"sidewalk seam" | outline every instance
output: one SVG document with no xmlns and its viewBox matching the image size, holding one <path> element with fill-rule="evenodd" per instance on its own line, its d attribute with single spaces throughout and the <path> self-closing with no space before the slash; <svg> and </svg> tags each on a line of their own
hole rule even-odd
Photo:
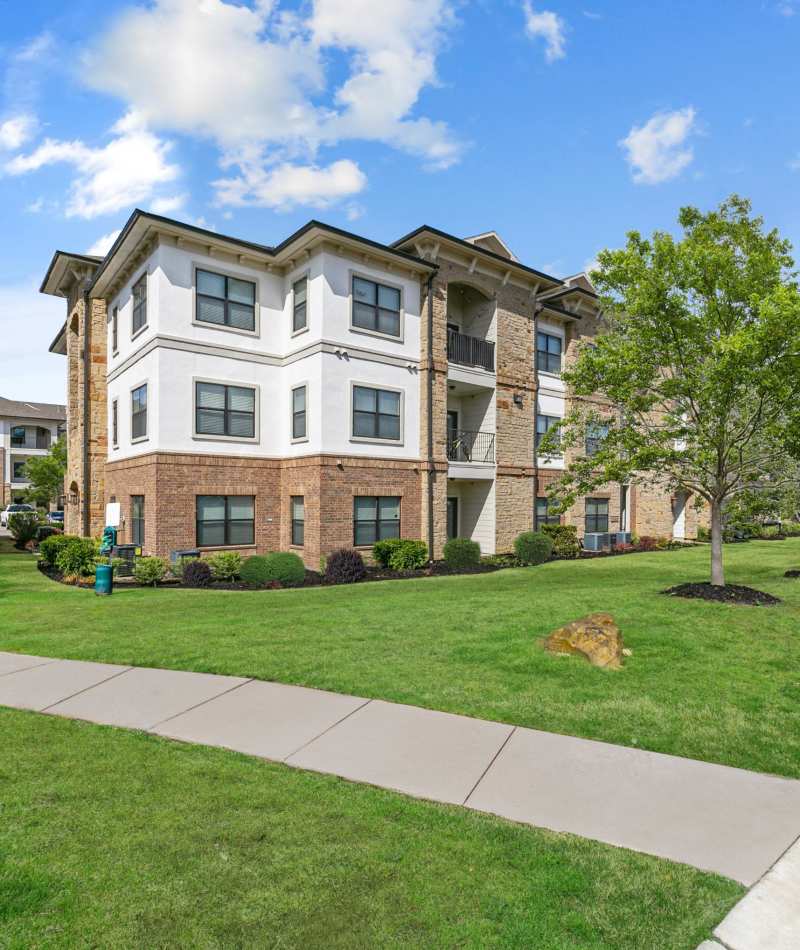
<svg viewBox="0 0 800 950">
<path fill-rule="evenodd" d="M 144 731 L 150 731 L 174 719 L 209 703 L 249 684 L 255 681 L 254 678 L 248 678 L 245 682 L 236 684 L 228 689 L 223 691 L 156 722 L 146 727 Z M 222 675 L 220 674 L 210 674 L 213 675 Z M 207 674 L 198 674 L 201 675 L 209 675 Z"/>
<path fill-rule="evenodd" d="M 313 743 L 349 718 L 353 715 L 374 701 L 370 697 L 354 709 L 326 728 L 316 736 L 304 743 L 280 761 L 286 764 L 290 764 L 288 760 Z"/>
<path fill-rule="evenodd" d="M 467 806 L 469 799 L 483 780 L 495 762 L 510 740 L 513 735 L 517 730 L 518 726 L 513 726 L 507 736 L 489 762 L 471 789 L 462 803 L 463 806 Z"/>
<path fill-rule="evenodd" d="M 57 706 L 98 686 L 106 683 L 130 671 L 133 667 L 129 666 L 106 678 L 81 689 L 38 711 L 45 713 Z"/>
<path fill-rule="evenodd" d="M 62 661 L 58 658 L 38 658 L 44 661 L 40 662 L 14 670 L 8 670 L 0 673 L 0 677 L 11 675 L 54 663 Z"/>
</svg>

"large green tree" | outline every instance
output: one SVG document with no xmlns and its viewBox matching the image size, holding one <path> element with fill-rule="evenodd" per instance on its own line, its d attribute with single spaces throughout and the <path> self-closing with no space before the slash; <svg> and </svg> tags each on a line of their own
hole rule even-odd
<svg viewBox="0 0 800 950">
<path fill-rule="evenodd" d="M 25 466 L 25 477 L 30 483 L 30 487 L 26 494 L 27 501 L 42 506 L 46 506 L 52 502 L 57 502 L 64 491 L 64 478 L 67 462 L 66 441 L 63 436 L 52 445 L 47 455 L 29 458 Z"/>
<path fill-rule="evenodd" d="M 632 231 L 623 249 L 602 251 L 591 277 L 602 298 L 605 328 L 592 345 L 581 347 L 577 361 L 562 374 L 577 399 L 560 428 L 561 444 L 578 449 L 555 491 L 564 504 L 608 481 L 649 480 L 709 504 L 711 520 L 711 584 L 723 585 L 722 506 L 767 478 L 775 489 L 795 476 L 794 460 L 800 457 L 800 300 L 789 243 L 751 214 L 750 202 L 734 195 L 709 214 L 688 206 L 679 211 L 680 237 L 657 231 L 649 240 Z M 581 450 L 588 428 L 602 424 L 608 431 L 595 454 L 587 457 Z M 583 398 L 596 393 L 608 401 L 608 412 Z"/>
</svg>

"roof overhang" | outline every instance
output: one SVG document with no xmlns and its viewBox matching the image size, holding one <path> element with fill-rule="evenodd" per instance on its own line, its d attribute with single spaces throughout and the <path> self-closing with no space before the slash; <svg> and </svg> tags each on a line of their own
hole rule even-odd
<svg viewBox="0 0 800 950">
<path fill-rule="evenodd" d="M 92 278 L 102 262 L 102 258 L 88 255 L 70 253 L 57 250 L 54 254 L 44 278 L 40 287 L 40 292 L 44 294 L 62 297 L 68 297 L 75 283 Z"/>
<path fill-rule="evenodd" d="M 51 343 L 48 349 L 51 353 L 62 355 L 67 355 L 66 337 L 67 329 L 67 324 L 65 322 Z"/>
<path fill-rule="evenodd" d="M 545 300 L 540 302 L 541 312 L 550 314 L 562 320 L 566 320 L 575 322 L 581 320 L 581 315 L 567 310 L 564 308 Z"/>
<path fill-rule="evenodd" d="M 327 244 L 365 260 L 373 259 L 389 265 L 399 272 L 405 271 L 415 274 L 428 274 L 436 266 L 402 250 L 379 243 L 317 221 L 310 221 L 275 248 L 224 235 L 137 209 L 131 216 L 96 273 L 91 288 L 92 296 L 110 299 L 130 273 L 150 251 L 156 241 L 164 240 L 180 247 L 198 247 L 209 256 L 233 258 L 240 263 L 281 273 L 308 259 L 312 252 Z"/>
<path fill-rule="evenodd" d="M 423 225 L 393 243 L 392 247 L 414 250 L 419 257 L 425 257 L 434 262 L 440 255 L 465 266 L 472 272 L 480 272 L 500 279 L 504 284 L 510 282 L 526 288 L 535 293 L 562 287 L 564 281 L 480 246 L 427 225 Z"/>
</svg>

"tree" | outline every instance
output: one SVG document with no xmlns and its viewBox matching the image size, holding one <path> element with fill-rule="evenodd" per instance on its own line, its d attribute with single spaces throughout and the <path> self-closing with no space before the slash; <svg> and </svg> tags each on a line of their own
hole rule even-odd
<svg viewBox="0 0 800 950">
<path fill-rule="evenodd" d="M 52 446 L 47 455 L 29 458 L 25 465 L 25 477 L 30 483 L 30 487 L 26 495 L 26 500 L 37 505 L 44 506 L 57 502 L 63 492 L 64 478 L 67 462 L 65 437 L 61 436 Z"/>
<path fill-rule="evenodd" d="M 562 374 L 576 399 L 559 432 L 564 447 L 582 445 L 588 428 L 602 424 L 609 428 L 592 456 L 577 454 L 554 491 L 565 506 L 605 481 L 649 481 L 708 503 L 711 519 L 711 584 L 724 585 L 722 546 L 722 509 L 725 504 L 768 478 L 774 490 L 794 479 L 794 462 L 800 455 L 800 299 L 788 243 L 774 230 L 765 233 L 762 219 L 751 215 L 750 202 L 734 195 L 709 214 L 687 206 L 679 214 L 682 238 L 656 231 L 650 240 L 630 231 L 625 249 L 602 251 L 591 277 L 602 297 L 605 328 L 591 346 L 582 346 L 574 365 Z M 605 413 L 583 399 L 597 393 L 610 408 Z M 544 440 L 541 453 L 553 447 Z"/>
</svg>

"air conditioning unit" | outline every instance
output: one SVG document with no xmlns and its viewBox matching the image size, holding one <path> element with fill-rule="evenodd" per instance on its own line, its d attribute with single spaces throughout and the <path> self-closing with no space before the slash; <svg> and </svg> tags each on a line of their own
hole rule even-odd
<svg viewBox="0 0 800 950">
<path fill-rule="evenodd" d="M 630 532 L 615 532 L 613 535 L 613 543 L 616 545 L 631 544 L 631 537 L 632 537 Z"/>
<path fill-rule="evenodd" d="M 599 551 L 608 550 L 611 545 L 611 535 L 608 533 L 588 533 L 584 535 L 583 544 L 584 549 L 588 551 Z"/>
</svg>

